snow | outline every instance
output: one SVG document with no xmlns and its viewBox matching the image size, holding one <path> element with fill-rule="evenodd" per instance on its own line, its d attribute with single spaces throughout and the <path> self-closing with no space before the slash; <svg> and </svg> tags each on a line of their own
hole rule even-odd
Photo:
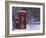
<svg viewBox="0 0 46 38">
<path fill-rule="evenodd" d="M 40 24 L 27 24 L 27 30 L 40 30 Z"/>
</svg>

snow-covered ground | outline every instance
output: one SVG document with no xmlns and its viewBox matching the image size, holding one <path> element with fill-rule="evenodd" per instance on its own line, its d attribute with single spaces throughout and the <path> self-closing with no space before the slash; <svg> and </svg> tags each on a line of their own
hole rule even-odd
<svg viewBox="0 0 46 38">
<path fill-rule="evenodd" d="M 27 24 L 27 30 L 40 30 L 40 24 Z"/>
<path fill-rule="evenodd" d="M 26 24 L 26 29 L 14 29 L 14 31 L 18 31 L 22 30 L 29 31 L 40 30 L 40 23 L 34 23 L 30 24 Z"/>
<path fill-rule="evenodd" d="M 40 21 L 36 21 L 31 23 L 30 22 L 29 20 L 29 24 L 25 24 L 27 25 L 27 30 L 39 30 L 40 28 Z"/>
</svg>

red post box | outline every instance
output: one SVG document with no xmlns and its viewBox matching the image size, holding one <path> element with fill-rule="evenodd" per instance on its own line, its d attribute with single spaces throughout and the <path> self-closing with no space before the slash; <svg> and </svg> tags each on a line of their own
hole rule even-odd
<svg viewBox="0 0 46 38">
<path fill-rule="evenodd" d="M 16 21 L 16 29 L 19 29 L 19 21 L 18 17 L 15 17 L 16 19 L 15 23 Z"/>
</svg>

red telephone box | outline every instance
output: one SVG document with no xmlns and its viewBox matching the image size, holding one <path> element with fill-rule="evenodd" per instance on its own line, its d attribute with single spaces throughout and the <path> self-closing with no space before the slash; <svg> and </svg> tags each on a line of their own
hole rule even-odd
<svg viewBox="0 0 46 38">
<path fill-rule="evenodd" d="M 20 11 L 19 16 L 19 21 L 20 29 L 26 29 L 26 15 L 27 15 L 26 11 Z"/>
</svg>

